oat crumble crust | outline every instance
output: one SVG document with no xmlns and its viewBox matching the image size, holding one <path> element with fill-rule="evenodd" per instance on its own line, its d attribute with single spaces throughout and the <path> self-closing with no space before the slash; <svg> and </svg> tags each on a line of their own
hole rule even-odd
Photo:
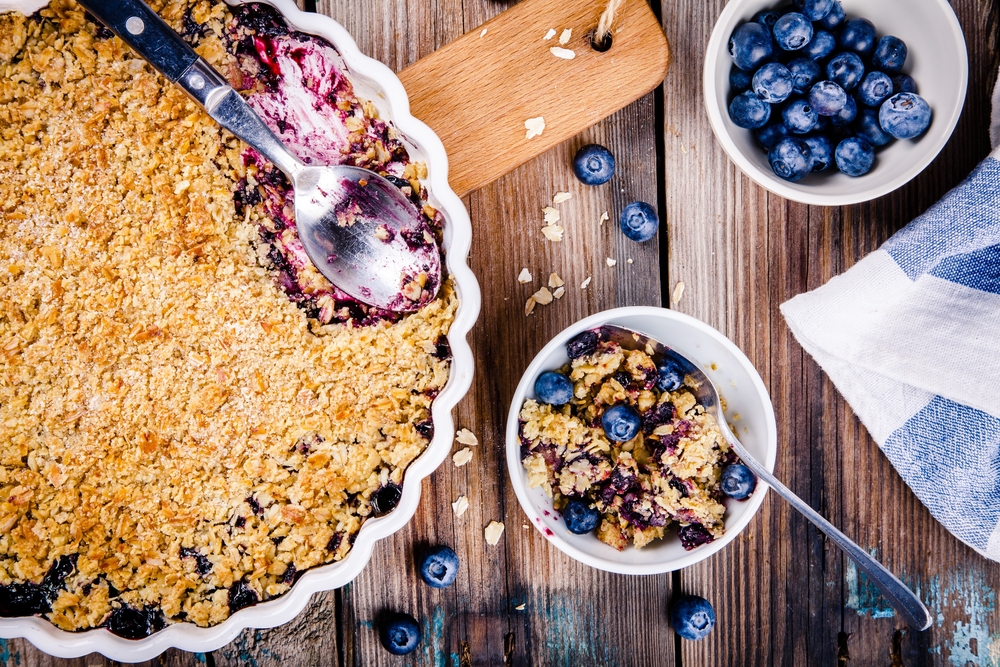
<svg viewBox="0 0 1000 667">
<path fill-rule="evenodd" d="M 401 484 L 404 469 L 428 445 L 431 402 L 447 381 L 450 361 L 439 345 L 458 307 L 454 287 L 446 282 L 437 301 L 397 322 L 321 324 L 279 287 L 259 241 L 268 222 L 266 202 L 236 210 L 234 191 L 246 179 L 245 148 L 175 87 L 95 24 L 70 0 L 57 0 L 30 19 L 15 13 L 0 15 L 0 552 L 0 595 L 38 583 L 45 596 L 36 610 L 67 631 L 93 628 L 128 610 L 206 626 L 219 623 L 240 607 L 283 594 L 305 569 L 345 557 L 363 520 L 373 512 L 372 492 Z M 177 30 L 192 19 L 203 29 L 196 50 L 224 72 L 234 64 L 224 36 L 230 16 L 227 6 L 203 0 L 151 4 Z M 47 587 L 45 575 L 60 568 L 66 583 Z M 362 108 L 363 100 L 338 101 Z"/>
</svg>

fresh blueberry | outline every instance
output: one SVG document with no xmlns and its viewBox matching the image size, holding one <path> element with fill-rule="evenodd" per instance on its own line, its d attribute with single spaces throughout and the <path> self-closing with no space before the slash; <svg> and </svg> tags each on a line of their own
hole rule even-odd
<svg viewBox="0 0 1000 667">
<path fill-rule="evenodd" d="M 656 386 L 660 392 L 673 392 L 680 388 L 683 384 L 685 375 L 683 369 L 674 362 L 670 360 L 666 360 L 658 366 L 658 374 Z"/>
<path fill-rule="evenodd" d="M 874 149 L 870 143 L 860 137 L 849 137 L 839 143 L 835 152 L 836 163 L 841 172 L 853 177 L 864 175 L 870 171 L 874 162 Z"/>
<path fill-rule="evenodd" d="M 635 437 L 641 427 L 641 418 L 634 408 L 625 403 L 618 403 L 607 408 L 602 415 L 601 422 L 606 435 L 611 440 L 618 442 L 626 442 Z"/>
<path fill-rule="evenodd" d="M 447 546 L 442 545 L 431 548 L 424 554 L 420 564 L 420 575 L 427 584 L 433 588 L 444 588 L 450 586 L 456 580 L 459 568 L 459 559 L 454 550 Z"/>
<path fill-rule="evenodd" d="M 931 121 L 932 112 L 926 101 L 921 97 L 913 93 L 897 93 L 883 103 L 879 111 L 879 119 L 881 127 L 889 134 L 899 139 L 912 139 L 923 133 L 928 127 Z"/>
<path fill-rule="evenodd" d="M 760 68 L 753 76 L 752 85 L 754 91 L 758 97 L 768 103 L 773 104 L 782 102 L 791 95 L 793 88 L 792 75 L 788 68 L 779 63 L 769 63 Z"/>
<path fill-rule="evenodd" d="M 846 16 L 845 12 L 839 0 L 835 0 L 830 12 L 823 18 L 816 22 L 816 26 L 828 31 L 834 31 L 845 20 Z"/>
<path fill-rule="evenodd" d="M 702 639 L 710 633 L 716 622 L 716 615 L 710 602 L 702 597 L 690 595 L 683 595 L 673 601 L 669 611 L 670 620 L 675 632 L 683 638 L 694 641 Z"/>
<path fill-rule="evenodd" d="M 738 126 L 745 129 L 755 129 L 764 126 L 770 118 L 771 112 L 770 105 L 759 98 L 751 89 L 736 96 L 730 104 L 729 109 L 730 119 Z"/>
<path fill-rule="evenodd" d="M 815 111 L 809 106 L 809 102 L 804 99 L 797 99 L 788 104 L 783 110 L 782 115 L 785 125 L 793 134 L 805 134 L 815 129 L 819 118 Z"/>
<path fill-rule="evenodd" d="M 741 25 L 733 33 L 729 42 L 729 52 L 737 66 L 741 69 L 748 71 L 753 71 L 762 63 L 771 57 L 773 50 L 771 32 L 760 23 L 750 22 Z"/>
<path fill-rule="evenodd" d="M 538 376 L 534 386 L 535 394 L 541 402 L 555 406 L 563 406 L 573 398 L 573 385 L 570 379 L 561 373 L 553 371 L 547 371 Z"/>
<path fill-rule="evenodd" d="M 735 463 L 727 466 L 723 471 L 720 482 L 721 489 L 724 494 L 736 500 L 745 500 L 752 494 L 755 489 L 757 481 L 756 477 L 748 467 L 742 464 Z"/>
<path fill-rule="evenodd" d="M 819 21 L 828 15 L 832 10 L 836 0 L 795 0 L 793 4 L 805 17 L 811 21 Z"/>
<path fill-rule="evenodd" d="M 857 135 L 870 143 L 874 147 L 880 147 L 886 145 L 894 138 L 883 130 L 879 122 L 879 113 L 876 109 L 864 108 L 859 113 L 855 123 L 855 128 Z"/>
<path fill-rule="evenodd" d="M 811 107 L 821 116 L 833 116 L 842 110 L 847 103 L 848 96 L 845 90 L 837 84 L 831 81 L 820 81 L 811 88 L 808 97 Z"/>
<path fill-rule="evenodd" d="M 784 122 L 779 122 L 775 121 L 755 131 L 754 135 L 758 142 L 764 149 L 769 151 L 777 142 L 789 135 L 789 131 Z"/>
<path fill-rule="evenodd" d="M 830 117 L 831 123 L 835 126 L 846 126 L 854 120 L 857 114 L 858 107 L 853 97 L 849 96 L 846 101 L 845 106 L 836 114 Z"/>
<path fill-rule="evenodd" d="M 792 76 L 793 88 L 794 92 L 800 94 L 806 94 L 813 84 L 819 80 L 821 75 L 821 68 L 815 61 L 808 58 L 796 58 L 789 62 L 787 66 Z"/>
<path fill-rule="evenodd" d="M 865 68 L 861 59 L 857 54 L 850 52 L 844 52 L 833 57 L 826 66 L 827 79 L 836 83 L 845 90 L 851 90 L 859 84 L 865 72 Z"/>
<path fill-rule="evenodd" d="M 575 155 L 573 166 L 574 173 L 580 181 L 587 185 L 600 185 L 610 180 L 615 173 L 615 159 L 612 153 L 605 147 L 595 144 L 589 144 L 580 148 Z"/>
<path fill-rule="evenodd" d="M 404 655 L 413 652 L 421 640 L 420 626 L 414 618 L 407 614 L 398 613 L 392 615 L 382 623 L 380 630 L 380 640 L 385 649 L 390 653 L 396 655 Z"/>
<path fill-rule="evenodd" d="M 894 94 L 903 92 L 910 93 L 917 93 L 917 86 L 915 80 L 910 75 L 904 74 L 900 74 L 892 78 Z"/>
<path fill-rule="evenodd" d="M 803 139 L 810 148 L 811 168 L 811 172 L 817 172 L 824 171 L 829 167 L 833 160 L 833 146 L 829 139 L 823 135 L 813 135 Z"/>
<path fill-rule="evenodd" d="M 659 219 L 656 210 L 650 205 L 644 202 L 632 202 L 625 207 L 620 216 L 619 225 L 626 237 L 635 242 L 645 242 L 654 238 L 657 234 L 659 227 Z"/>
<path fill-rule="evenodd" d="M 887 35 L 880 38 L 876 45 L 872 58 L 872 64 L 877 68 L 885 72 L 892 74 L 900 72 L 905 63 L 907 56 L 907 48 L 905 43 L 898 38 L 890 35 Z"/>
<path fill-rule="evenodd" d="M 729 78 L 731 90 L 737 93 L 745 91 L 751 87 L 752 79 L 752 73 L 746 72 L 733 65 L 731 69 Z"/>
<path fill-rule="evenodd" d="M 863 55 L 867 55 L 871 53 L 875 45 L 876 30 L 874 25 L 868 20 L 861 18 L 855 18 L 846 21 L 837 36 L 838 44 L 841 48 Z"/>
<path fill-rule="evenodd" d="M 782 16 L 775 24 L 773 30 L 774 39 L 780 48 L 786 51 L 792 51 L 802 49 L 813 37 L 814 32 L 812 24 L 803 14 L 796 12 L 791 12 Z"/>
<path fill-rule="evenodd" d="M 805 47 L 800 51 L 806 56 L 814 60 L 820 60 L 824 59 L 832 53 L 836 47 L 836 38 L 830 33 L 823 30 L 816 30 L 813 37 Z"/>
<path fill-rule="evenodd" d="M 893 94 L 893 85 L 892 80 L 886 73 L 874 71 L 867 73 L 859 86 L 858 95 L 859 100 L 864 104 L 871 107 L 877 107 L 887 98 Z"/>
<path fill-rule="evenodd" d="M 585 534 L 594 530 L 597 526 L 600 519 L 600 515 L 599 511 L 588 503 L 578 499 L 571 499 L 563 510 L 563 516 L 568 530 L 575 534 Z"/>
<path fill-rule="evenodd" d="M 811 159 L 808 145 L 799 138 L 787 137 L 777 143 L 769 152 L 768 159 L 774 173 L 785 180 L 797 181 L 811 171 Z"/>
<path fill-rule="evenodd" d="M 775 24 L 781 15 L 779 12 L 773 11 L 761 11 L 754 15 L 751 20 L 764 26 L 768 31 L 772 30 Z"/>
</svg>

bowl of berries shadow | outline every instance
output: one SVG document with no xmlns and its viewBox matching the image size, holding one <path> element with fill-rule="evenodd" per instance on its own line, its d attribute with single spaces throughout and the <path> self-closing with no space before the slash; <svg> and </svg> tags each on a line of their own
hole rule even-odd
<svg viewBox="0 0 1000 667">
<path fill-rule="evenodd" d="M 925 133 L 913 140 L 896 140 L 877 151 L 873 168 L 864 176 L 852 177 L 838 171 L 834 166 L 822 172 L 809 174 L 797 182 L 784 181 L 772 171 L 767 154 L 754 138 L 753 131 L 739 127 L 731 120 L 728 109 L 734 95 L 730 85 L 730 72 L 734 62 L 728 50 L 730 37 L 736 28 L 752 19 L 758 12 L 770 10 L 783 11 L 787 3 L 770 0 L 730 0 L 718 20 L 707 47 L 703 76 L 705 105 L 714 132 L 726 153 L 749 178 L 766 189 L 787 199 L 811 205 L 840 206 L 868 201 L 898 189 L 922 172 L 940 152 L 951 136 L 963 110 L 968 80 L 968 57 L 962 29 L 948 0 L 841 0 L 847 19 L 864 18 L 876 25 L 877 39 L 891 34 L 905 42 L 909 53 L 902 71 L 915 79 L 918 94 L 926 100 L 932 111 L 931 124 Z"/>
<path fill-rule="evenodd" d="M 541 487 L 531 489 L 521 458 L 519 413 L 526 399 L 536 399 L 534 388 L 536 378 L 544 372 L 558 369 L 570 362 L 565 345 L 579 334 L 608 324 L 620 326 L 647 335 L 679 353 L 702 369 L 714 383 L 726 404 L 726 420 L 736 428 L 737 437 L 753 456 L 770 470 L 774 468 L 777 452 L 777 433 L 773 406 L 762 380 L 751 363 L 735 344 L 714 328 L 694 318 L 668 309 L 636 306 L 608 310 L 578 321 L 553 338 L 537 355 L 525 371 L 514 393 L 506 426 L 506 454 L 509 477 L 519 502 L 529 521 L 550 543 L 573 559 L 599 569 L 622 574 L 642 575 L 669 572 L 693 565 L 720 551 L 746 527 L 763 502 L 768 487 L 760 482 L 748 500 L 740 501 L 726 498 L 725 535 L 711 542 L 686 551 L 677 535 L 677 526 L 671 526 L 664 538 L 639 549 L 631 545 L 620 551 L 600 541 L 593 532 L 580 535 L 570 533 L 564 519 Z"/>
</svg>

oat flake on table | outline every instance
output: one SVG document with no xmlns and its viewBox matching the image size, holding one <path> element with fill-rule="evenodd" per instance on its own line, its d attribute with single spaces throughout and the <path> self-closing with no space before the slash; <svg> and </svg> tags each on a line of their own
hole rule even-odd
<svg viewBox="0 0 1000 667">
<path fill-rule="evenodd" d="M 548 281 L 548 286 L 551 288 L 556 288 L 564 285 L 564 282 L 561 278 L 557 273 L 554 272 L 550 274 Z"/>
<path fill-rule="evenodd" d="M 550 206 L 547 206 L 542 209 L 544 220 L 547 224 L 553 224 L 559 222 L 561 218 L 561 213 L 556 209 Z"/>
<path fill-rule="evenodd" d="M 532 275 L 526 267 L 522 268 L 521 272 L 518 274 L 517 281 L 522 284 L 526 284 L 532 282 L 533 279 Z"/>
<path fill-rule="evenodd" d="M 562 226 L 555 224 L 544 226 L 541 230 L 546 239 L 553 242 L 558 242 L 562 241 L 564 230 Z"/>
<path fill-rule="evenodd" d="M 473 457 L 473 453 L 470 448 L 466 447 L 454 454 L 452 458 L 455 466 L 457 467 L 461 467 L 469 463 Z"/>
<path fill-rule="evenodd" d="M 504 531 L 504 523 L 496 521 L 492 521 L 484 530 L 484 536 L 488 545 L 495 546 L 499 541 L 501 536 Z"/>
<path fill-rule="evenodd" d="M 561 191 L 556 193 L 553 197 L 552 203 L 556 205 L 563 203 L 568 200 L 572 198 L 572 195 L 568 192 Z"/>
<path fill-rule="evenodd" d="M 477 437 L 472 432 L 464 428 L 457 432 L 455 440 L 459 443 L 465 445 L 474 446 L 479 444 Z"/>
<path fill-rule="evenodd" d="M 552 302 L 553 298 L 552 294 L 547 287 L 543 287 L 538 290 L 532 297 L 538 304 L 543 305 L 547 305 Z"/>
<path fill-rule="evenodd" d="M 452 503 L 453 511 L 455 516 L 460 517 L 466 512 L 469 507 L 469 499 L 465 496 L 459 496 L 456 501 Z"/>
<path fill-rule="evenodd" d="M 617 260 L 613 259 L 609 257 L 609 258 L 606 259 L 606 263 L 608 267 L 613 267 L 617 264 Z"/>
<path fill-rule="evenodd" d="M 573 50 L 567 49 L 560 47 L 551 47 L 550 50 L 551 54 L 556 57 L 561 59 L 570 60 L 574 59 L 576 54 Z"/>
<path fill-rule="evenodd" d="M 544 40 L 548 41 L 549 40 L 556 36 L 557 32 L 555 29 L 550 28 L 546 33 L 544 37 Z"/>
<path fill-rule="evenodd" d="M 545 122 L 542 116 L 535 117 L 524 120 L 524 126 L 526 129 L 526 139 L 531 139 L 536 136 L 540 136 L 543 132 L 545 128 Z"/>
<path fill-rule="evenodd" d="M 580 289 L 584 290 L 588 287 L 592 280 L 592 279 L 593 278 L 588 276 L 580 285 Z"/>
<path fill-rule="evenodd" d="M 562 45 L 566 45 L 570 41 L 572 34 L 572 29 L 564 29 L 560 35 L 558 42 Z"/>
</svg>

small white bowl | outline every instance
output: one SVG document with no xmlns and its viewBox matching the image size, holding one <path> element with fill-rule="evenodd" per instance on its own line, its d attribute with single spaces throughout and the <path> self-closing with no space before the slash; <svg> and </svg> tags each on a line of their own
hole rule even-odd
<svg viewBox="0 0 1000 667">
<path fill-rule="evenodd" d="M 535 398 L 534 381 L 541 372 L 558 368 L 569 362 L 565 343 L 578 334 L 608 324 L 622 326 L 645 334 L 675 350 L 702 368 L 713 381 L 726 401 L 728 421 L 736 427 L 738 437 L 755 458 L 773 471 L 777 449 L 777 435 L 774 411 L 766 389 L 756 370 L 736 345 L 715 329 L 689 316 L 665 309 L 650 307 L 626 307 L 601 312 L 573 324 L 550 341 L 538 354 L 526 370 L 514 394 L 507 422 L 506 449 L 509 476 L 521 506 L 535 528 L 556 547 L 574 559 L 599 569 L 624 574 L 653 574 L 674 571 L 694 564 L 721 550 L 738 535 L 761 506 L 767 486 L 761 483 L 750 499 L 744 502 L 727 500 L 725 536 L 691 551 L 684 550 L 673 530 L 665 538 L 640 549 L 629 546 L 621 552 L 603 543 L 594 534 L 576 535 L 569 532 L 550 499 L 541 488 L 530 488 L 521 462 L 519 428 L 519 413 L 526 398 Z"/>
<path fill-rule="evenodd" d="M 862 177 L 852 178 L 833 169 L 810 175 L 795 183 L 778 178 L 771 169 L 765 152 L 755 141 L 750 130 L 741 129 L 731 121 L 728 111 L 730 96 L 729 74 L 733 61 L 728 51 L 729 38 L 736 27 L 760 11 L 774 9 L 784 4 L 781 0 L 730 0 L 716 23 L 706 51 L 703 86 L 706 109 L 714 132 L 727 154 L 748 177 L 763 187 L 790 200 L 813 205 L 840 206 L 868 201 L 894 191 L 918 175 L 940 152 L 952 134 L 963 109 L 968 84 L 968 57 L 963 32 L 956 16 L 947 0 L 841 0 L 848 18 L 865 18 L 874 23 L 880 37 L 890 33 L 907 43 L 908 57 L 903 71 L 915 79 L 919 94 L 928 101 L 933 113 L 932 123 L 926 133 L 916 140 L 898 140 L 877 151 L 874 169 Z"/>
</svg>

